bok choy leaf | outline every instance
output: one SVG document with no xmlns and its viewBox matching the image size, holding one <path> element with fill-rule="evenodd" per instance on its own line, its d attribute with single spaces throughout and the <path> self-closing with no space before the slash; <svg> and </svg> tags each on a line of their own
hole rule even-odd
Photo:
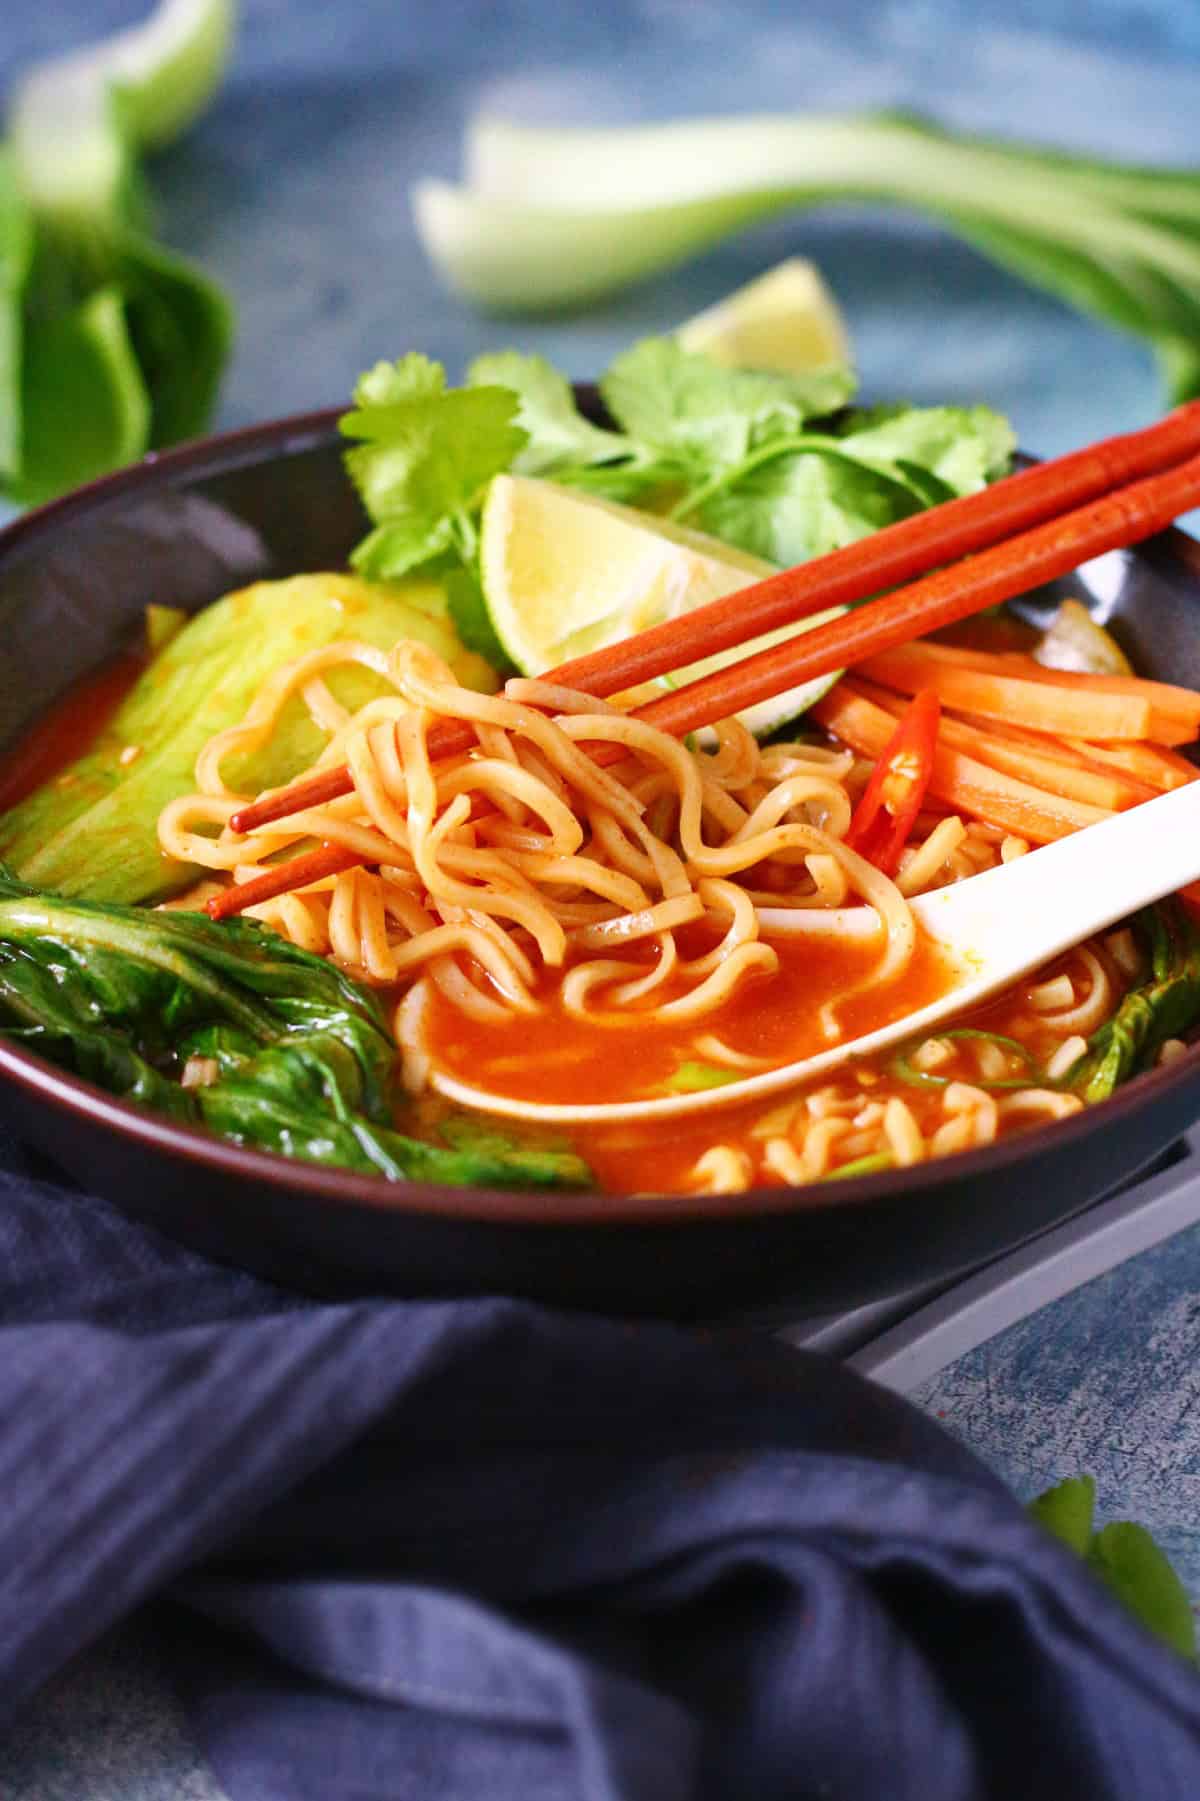
<svg viewBox="0 0 1200 1801">
<path fill-rule="evenodd" d="M 23 297 L 33 251 L 33 229 L 30 211 L 17 181 L 11 153 L 0 149 L 0 489 L 17 475 L 20 465 L 22 437 L 22 407 L 21 374 L 23 338 Z"/>
<path fill-rule="evenodd" d="M 1200 178 L 1190 169 L 1150 169 L 952 131 L 920 118 L 881 113 L 856 117 L 763 115 L 606 130 L 523 127 L 488 118 L 476 123 L 468 140 L 466 185 L 424 180 L 413 188 L 414 215 L 427 251 L 451 285 L 492 310 L 536 311 L 577 305 L 683 261 L 724 236 L 770 214 L 847 201 L 884 202 L 932 215 L 1018 276 L 1118 328 L 1138 334 L 1154 348 L 1168 389 L 1177 400 L 1200 392 Z"/>
<path fill-rule="evenodd" d="M 1128 992 L 1110 1019 L 1092 1035 L 1086 1054 L 1069 1074 L 1070 1085 L 1089 1103 L 1107 1098 L 1121 1082 L 1150 1067 L 1157 1052 L 1166 1040 L 1184 1033 L 1200 1020 L 1200 933 L 1179 903 L 1160 903 L 1139 915 L 1134 925 L 1147 946 L 1151 965 L 1148 981 Z"/>
<path fill-rule="evenodd" d="M 581 1185 L 590 1179 L 586 1166 L 569 1151 L 513 1143 L 494 1131 L 473 1137 L 448 1125 L 440 1142 L 425 1142 L 397 1132 L 391 1120 L 395 1048 L 378 1001 L 326 960 L 303 951 L 254 921 L 213 922 L 197 913 L 151 911 L 63 899 L 15 881 L 0 867 L 0 1032 L 122 1097 L 253 1148 L 396 1179 L 509 1187 Z"/>
<path fill-rule="evenodd" d="M 230 594 L 194 616 L 153 660 L 87 752 L 0 817 L 0 857 L 24 880 L 64 894 L 127 903 L 157 898 L 186 886 L 196 867 L 171 860 L 159 848 L 156 826 L 163 806 L 193 789 L 195 758 L 211 736 L 239 722 L 266 676 L 298 656 L 346 636 L 387 651 L 401 638 L 419 638 L 447 661 L 468 687 L 494 686 L 489 667 L 461 647 L 447 619 L 444 589 L 432 582 L 380 586 L 338 574 L 313 574 L 257 584 Z M 313 761 L 326 742 L 302 704 L 294 699 L 287 704 L 271 743 L 258 753 L 230 756 L 223 769 L 238 791 L 252 793 L 287 782 Z M 385 690 L 373 672 L 353 665 L 330 673 L 331 691 L 351 711 Z"/>
<path fill-rule="evenodd" d="M 162 0 L 148 21 L 95 46 L 37 66 L 18 83 L 8 110 L 8 145 L 0 157 L 0 484 L 13 499 L 35 503 L 131 460 L 149 449 L 197 434 L 206 426 L 229 348 L 233 317 L 222 291 L 190 262 L 153 240 L 141 152 L 170 140 L 202 110 L 219 84 L 230 52 L 237 0 Z"/>
</svg>

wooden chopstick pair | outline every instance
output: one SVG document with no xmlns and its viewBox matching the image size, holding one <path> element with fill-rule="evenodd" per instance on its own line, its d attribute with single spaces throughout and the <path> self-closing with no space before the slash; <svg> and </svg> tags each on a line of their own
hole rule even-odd
<svg viewBox="0 0 1200 1801">
<path fill-rule="evenodd" d="M 1110 439 L 1004 478 L 978 493 L 942 504 L 796 568 L 787 570 L 547 672 L 545 679 L 604 699 L 840 604 L 881 596 L 848 614 L 653 699 L 633 715 L 679 737 L 815 678 L 945 626 L 1068 572 L 1090 557 L 1138 542 L 1200 503 L 1200 405 L 1197 400 L 1150 427 Z M 218 919 L 358 864 L 363 859 L 339 846 L 324 843 L 212 898 L 207 911 Z M 232 829 L 245 833 L 351 792 L 354 780 L 344 766 L 307 777 L 234 813 Z M 430 750 L 438 757 L 459 754 L 475 742 L 472 729 L 450 721 L 430 733 Z"/>
</svg>

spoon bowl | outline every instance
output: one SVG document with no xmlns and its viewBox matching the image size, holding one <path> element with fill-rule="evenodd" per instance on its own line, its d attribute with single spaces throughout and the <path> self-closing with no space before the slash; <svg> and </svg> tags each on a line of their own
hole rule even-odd
<svg viewBox="0 0 1200 1801">
<path fill-rule="evenodd" d="M 874 1030 L 804 1058 L 709 1089 L 623 1103 L 533 1103 L 469 1085 L 431 1062 L 430 1084 L 447 1099 L 497 1115 L 558 1125 L 665 1119 L 712 1111 L 770 1096 L 937 1027 L 986 1000 L 1089 936 L 1200 877 L 1200 783 L 1196 781 L 969 879 L 916 896 L 909 902 L 918 927 L 934 944 L 953 975 L 949 988 L 933 1001 Z M 832 929 L 862 937 L 879 930 L 878 915 L 864 905 L 827 914 L 791 909 L 758 909 L 764 937 L 819 933 Z M 421 1031 L 421 1008 L 417 1006 L 415 1024 Z"/>
</svg>

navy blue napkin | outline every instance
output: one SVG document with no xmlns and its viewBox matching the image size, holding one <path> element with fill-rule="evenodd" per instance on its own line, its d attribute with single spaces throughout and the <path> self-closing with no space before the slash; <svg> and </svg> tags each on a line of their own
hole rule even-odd
<svg viewBox="0 0 1200 1801">
<path fill-rule="evenodd" d="M 175 1247 L 97 1200 L 46 1180 L 9 1145 L 0 1162 L 0 1722 L 82 1646 L 150 1596 L 161 1596 L 174 1670 L 200 1740 L 232 1801 L 564 1801 L 690 1801 L 694 1797 L 837 1797 L 839 1801 L 1195 1797 L 1200 1791 L 1200 1680 L 1180 1659 L 1157 1645 L 931 1420 L 837 1365 L 748 1332 L 700 1332 L 557 1313 L 517 1301 L 319 1303 L 290 1296 Z"/>
</svg>

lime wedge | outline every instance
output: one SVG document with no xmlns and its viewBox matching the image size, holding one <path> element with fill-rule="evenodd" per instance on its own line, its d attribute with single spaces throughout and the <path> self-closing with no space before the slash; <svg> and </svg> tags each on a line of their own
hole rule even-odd
<svg viewBox="0 0 1200 1801">
<path fill-rule="evenodd" d="M 723 364 L 792 374 L 851 361 L 849 334 L 838 305 L 815 264 L 799 257 L 786 260 L 685 323 L 675 335 L 687 351 L 702 352 Z"/>
<path fill-rule="evenodd" d="M 674 617 L 772 574 L 775 566 L 690 528 L 531 477 L 499 475 L 490 483 L 481 521 L 480 559 L 483 594 L 491 625 L 510 660 L 526 675 L 541 674 L 567 660 L 617 642 L 665 618 Z M 833 673 L 747 710 L 741 717 L 750 730 L 763 735 L 798 716 L 837 680 Z M 835 609 L 673 673 L 662 684 L 673 687 L 804 631 L 846 609 Z"/>
</svg>

